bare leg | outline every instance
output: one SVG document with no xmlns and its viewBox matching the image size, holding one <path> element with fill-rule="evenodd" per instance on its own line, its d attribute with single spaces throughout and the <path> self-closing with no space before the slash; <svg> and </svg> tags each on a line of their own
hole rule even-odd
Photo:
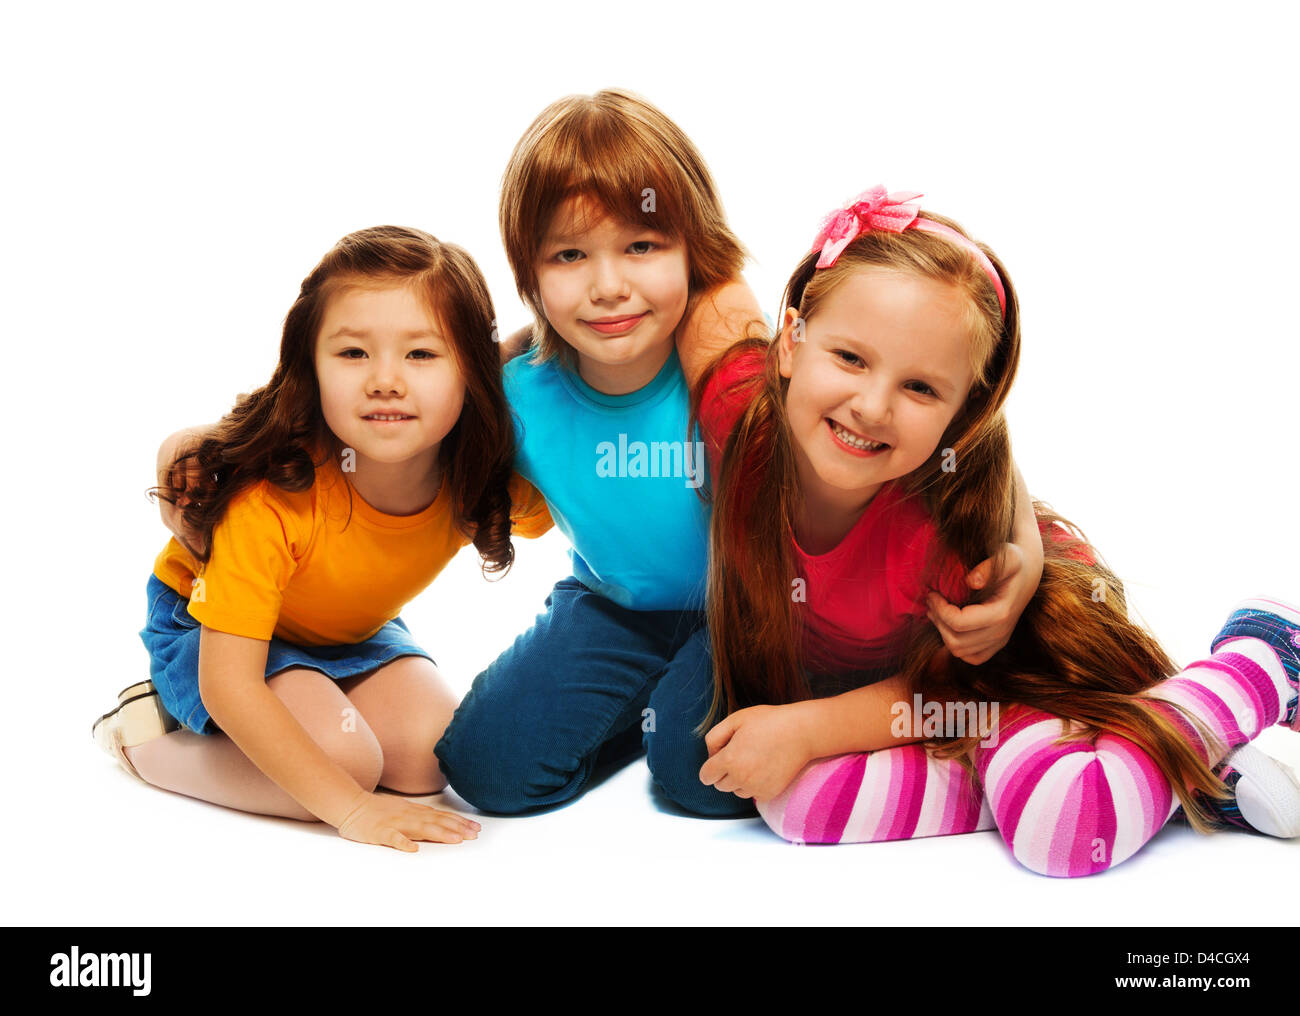
<svg viewBox="0 0 1300 1016">
<path fill-rule="evenodd" d="M 255 766 L 225 734 L 201 735 L 183 729 L 124 750 L 143 779 L 154 786 L 242 811 L 312 821 L 317 819 Z M 268 679 L 268 686 L 282 701 L 311 737 L 366 790 L 375 789 L 385 765 L 378 739 L 338 685 L 325 674 L 306 668 L 293 668 Z"/>
<path fill-rule="evenodd" d="M 458 704 L 458 699 L 432 662 L 424 657 L 412 655 L 398 658 L 368 675 L 341 681 L 339 685 L 374 733 L 382 750 L 384 768 L 378 782 L 384 787 L 402 794 L 423 795 L 442 791 L 447 784 L 434 753 L 434 747 L 442 736 Z"/>
</svg>

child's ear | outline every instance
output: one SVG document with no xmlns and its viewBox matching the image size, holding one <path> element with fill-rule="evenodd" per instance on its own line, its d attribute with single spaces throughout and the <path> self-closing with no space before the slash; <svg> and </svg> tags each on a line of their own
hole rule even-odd
<svg viewBox="0 0 1300 1016">
<path fill-rule="evenodd" d="M 785 311 L 780 332 L 777 338 L 779 346 L 779 362 L 780 374 L 787 379 L 791 377 L 795 346 L 804 340 L 804 320 L 799 317 L 797 308 L 789 307 Z"/>
</svg>

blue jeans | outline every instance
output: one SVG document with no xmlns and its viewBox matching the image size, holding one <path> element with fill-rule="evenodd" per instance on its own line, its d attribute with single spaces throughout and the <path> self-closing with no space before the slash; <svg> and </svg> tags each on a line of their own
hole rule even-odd
<svg viewBox="0 0 1300 1016">
<path fill-rule="evenodd" d="M 576 797 L 587 785 L 602 747 L 615 740 L 623 742 L 640 730 L 653 777 L 669 799 L 694 813 L 710 815 L 752 815 L 752 803 L 701 785 L 697 774 L 707 755 L 702 739 L 692 733 L 711 702 L 712 674 L 704 616 L 700 611 L 635 611 L 621 607 L 569 577 L 556 584 L 533 626 L 476 678 L 435 750 L 442 771 L 461 798 L 483 811 L 512 814 L 560 803 Z"/>
</svg>

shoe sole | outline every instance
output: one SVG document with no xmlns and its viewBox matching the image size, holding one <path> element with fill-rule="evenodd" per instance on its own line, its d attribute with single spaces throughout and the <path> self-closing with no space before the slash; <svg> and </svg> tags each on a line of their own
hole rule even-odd
<svg viewBox="0 0 1300 1016">
<path fill-rule="evenodd" d="M 1270 836 L 1287 839 L 1300 837 L 1300 782 L 1290 768 L 1248 743 L 1232 754 L 1228 764 L 1239 771 L 1242 777 L 1237 786 L 1237 803 L 1241 816 L 1253 829 Z"/>
</svg>

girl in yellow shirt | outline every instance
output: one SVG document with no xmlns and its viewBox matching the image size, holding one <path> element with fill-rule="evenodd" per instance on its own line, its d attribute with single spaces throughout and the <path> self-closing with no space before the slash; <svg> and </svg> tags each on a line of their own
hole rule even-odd
<svg viewBox="0 0 1300 1016">
<path fill-rule="evenodd" d="M 140 634 L 151 658 L 151 680 L 123 690 L 117 707 L 94 724 L 95 739 L 129 771 L 152 785 L 245 811 L 328 822 L 349 839 L 416 851 L 416 840 L 456 842 L 477 836 L 478 823 L 374 790 L 379 786 L 403 794 L 433 794 L 447 785 L 432 751 L 458 703 L 429 655 L 413 641 L 398 613 L 470 541 L 489 572 L 505 571 L 513 559 L 511 532 L 537 537 L 552 524 L 543 499 L 513 471 L 513 431 L 502 387 L 493 310 L 485 282 L 469 254 L 418 230 L 379 226 L 345 236 L 307 277 L 285 320 L 278 367 L 267 385 L 240 399 L 214 431 L 174 463 L 158 493 L 180 511 L 187 544 L 173 538 L 158 556 L 147 584 L 148 620 Z"/>
</svg>

